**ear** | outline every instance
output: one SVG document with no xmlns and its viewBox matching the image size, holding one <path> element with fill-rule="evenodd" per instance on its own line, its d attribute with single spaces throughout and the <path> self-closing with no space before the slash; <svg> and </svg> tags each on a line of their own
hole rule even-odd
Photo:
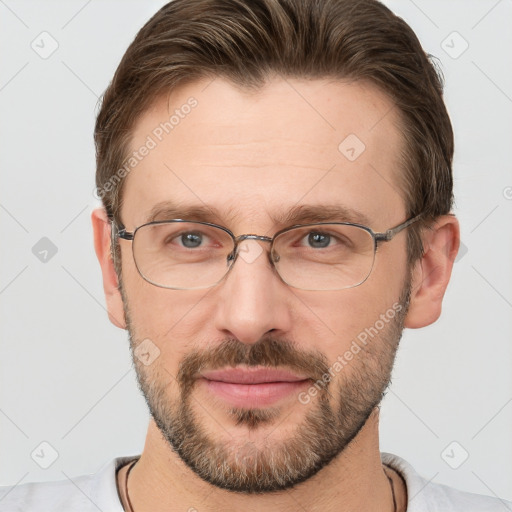
<svg viewBox="0 0 512 512">
<path fill-rule="evenodd" d="M 101 268 L 103 279 L 103 286 L 106 299 L 107 309 L 109 318 L 112 323 L 119 328 L 126 329 L 126 325 L 122 297 L 118 287 L 118 280 L 111 254 L 111 225 L 104 208 L 98 208 L 92 211 L 91 217 L 93 229 L 95 251 Z"/>
<path fill-rule="evenodd" d="M 427 228 L 423 234 L 424 255 L 415 263 L 412 276 L 411 300 L 408 312 L 405 319 L 404 326 L 410 328 L 420 328 L 431 324 L 439 318 L 442 308 L 442 302 L 451 274 L 452 269 L 460 244 L 460 231 L 458 221 L 453 214 L 438 217 L 431 229 Z"/>
</svg>

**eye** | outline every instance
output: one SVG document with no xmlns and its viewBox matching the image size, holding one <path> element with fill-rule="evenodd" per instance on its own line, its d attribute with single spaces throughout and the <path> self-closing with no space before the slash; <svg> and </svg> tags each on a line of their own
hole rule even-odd
<svg viewBox="0 0 512 512">
<path fill-rule="evenodd" d="M 300 241 L 300 245 L 315 249 L 324 249 L 337 247 L 338 249 L 350 247 L 351 243 L 350 239 L 344 234 L 342 228 L 335 233 L 331 233 L 324 231 L 317 231 L 319 230 L 311 231 L 304 235 Z"/>
<path fill-rule="evenodd" d="M 203 232 L 198 230 L 178 231 L 174 229 L 169 230 L 169 228 L 165 229 L 167 227 L 162 226 L 163 230 L 167 231 L 161 239 L 163 246 L 174 246 L 174 248 L 181 248 L 192 249 L 205 248 L 208 244 L 213 245 L 213 238 Z"/>
<path fill-rule="evenodd" d="M 196 248 L 200 246 L 205 236 L 203 233 L 197 232 L 187 232 L 180 234 L 178 238 L 180 243 L 187 248 Z"/>
<path fill-rule="evenodd" d="M 357 250 L 357 246 L 366 246 L 368 235 L 365 231 L 351 225 L 337 224 L 324 224 L 326 225 L 304 226 L 294 227 L 280 234 L 278 238 L 279 251 L 287 250 L 294 251 L 303 255 L 317 253 L 323 257 L 327 255 L 327 253 L 331 254 Z"/>
<path fill-rule="evenodd" d="M 329 246 L 331 242 L 331 235 L 326 233 L 316 232 L 312 232 L 307 235 L 307 242 L 311 247 L 316 248 L 325 248 Z"/>
</svg>

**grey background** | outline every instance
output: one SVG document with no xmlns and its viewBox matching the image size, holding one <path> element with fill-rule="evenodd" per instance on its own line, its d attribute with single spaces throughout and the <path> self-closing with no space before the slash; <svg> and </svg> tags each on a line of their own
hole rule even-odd
<svg viewBox="0 0 512 512">
<path fill-rule="evenodd" d="M 142 25 L 165 1 L 29 1 L 0 0 L 0 171 L 1 263 L 0 282 L 1 333 L 0 380 L 0 485 L 68 478 L 96 471 L 114 456 L 136 454 L 142 450 L 148 415 L 130 363 L 126 333 L 110 325 L 106 314 L 99 267 L 93 249 L 90 213 L 97 203 L 93 196 L 95 163 L 92 134 L 98 99 L 111 78 L 124 51 Z M 446 100 L 456 133 L 455 179 L 456 209 L 461 225 L 463 246 L 445 299 L 443 315 L 437 323 L 423 330 L 405 331 L 391 385 L 382 407 L 381 449 L 401 455 L 428 479 L 475 492 L 512 499 L 512 278 L 512 174 L 510 169 L 512 132 L 511 0 L 439 1 L 399 0 L 385 2 L 414 28 L 426 50 L 439 58 L 446 80 Z M 31 46 L 48 52 L 54 42 L 42 33 L 46 30 L 59 45 L 53 54 L 43 59 Z"/>
</svg>

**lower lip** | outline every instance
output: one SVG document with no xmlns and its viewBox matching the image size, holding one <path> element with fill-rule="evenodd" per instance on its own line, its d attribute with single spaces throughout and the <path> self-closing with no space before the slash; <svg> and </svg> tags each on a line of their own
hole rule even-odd
<svg viewBox="0 0 512 512">
<path fill-rule="evenodd" d="M 209 380 L 202 378 L 209 390 L 221 398 L 235 406 L 249 408 L 262 407 L 271 405 L 279 400 L 289 396 L 293 393 L 297 393 L 308 384 L 308 380 L 292 382 L 276 382 L 253 384 L 240 384 Z"/>
</svg>

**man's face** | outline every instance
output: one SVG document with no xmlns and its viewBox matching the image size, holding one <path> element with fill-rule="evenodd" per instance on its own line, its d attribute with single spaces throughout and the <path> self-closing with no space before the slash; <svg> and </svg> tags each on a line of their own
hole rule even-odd
<svg viewBox="0 0 512 512">
<path fill-rule="evenodd" d="M 337 291 L 304 291 L 283 283 L 267 258 L 268 243 L 250 240 L 245 248 L 257 257 L 241 258 L 218 285 L 204 290 L 175 290 L 156 287 L 141 278 L 133 261 L 130 242 L 120 240 L 122 255 L 122 278 L 125 315 L 134 353 L 143 339 L 152 364 L 134 357 L 138 378 L 155 423 L 174 450 L 203 479 L 219 487 L 242 492 L 265 492 L 287 488 L 314 475 L 347 447 L 379 403 L 388 384 L 408 302 L 409 282 L 406 264 L 406 231 L 379 247 L 375 265 L 369 278 L 360 286 Z M 217 212 L 207 220 L 228 227 L 236 236 L 248 233 L 271 236 L 284 226 L 273 221 L 299 205 L 321 207 L 337 205 L 366 216 L 370 227 L 378 233 L 405 221 L 405 207 L 396 182 L 401 141 L 396 113 L 387 97 L 373 87 L 359 83 L 285 80 L 274 79 L 256 94 L 241 91 L 222 78 L 185 85 L 157 103 L 138 121 L 131 147 L 135 151 L 151 139 L 156 143 L 125 179 L 121 220 L 129 232 L 147 221 L 150 211 L 162 201 L 183 209 L 195 206 Z M 244 370 L 266 367 L 290 371 L 297 381 L 272 385 L 220 383 L 201 377 L 209 372 L 236 367 Z M 177 109 L 181 112 L 169 133 L 157 129 Z M 192 108 L 182 108 L 192 96 L 198 103 Z"/>
</svg>

